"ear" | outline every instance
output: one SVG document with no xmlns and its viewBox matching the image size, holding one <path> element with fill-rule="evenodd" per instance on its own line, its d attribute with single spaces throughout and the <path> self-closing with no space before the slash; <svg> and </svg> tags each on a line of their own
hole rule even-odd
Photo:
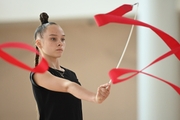
<svg viewBox="0 0 180 120">
<path fill-rule="evenodd" d="M 42 48 L 41 41 L 42 40 L 38 39 L 35 41 L 35 45 L 39 48 Z"/>
</svg>

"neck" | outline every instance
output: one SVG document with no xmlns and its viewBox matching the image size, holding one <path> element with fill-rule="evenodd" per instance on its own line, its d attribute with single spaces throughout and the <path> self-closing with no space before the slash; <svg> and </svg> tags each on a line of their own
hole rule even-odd
<svg viewBox="0 0 180 120">
<path fill-rule="evenodd" d="M 47 61 L 49 65 L 50 68 L 51 66 L 51 68 L 60 70 L 61 69 L 60 64 L 60 62 L 58 58 L 51 58 L 47 57 L 49 58 L 45 58 Z"/>
<path fill-rule="evenodd" d="M 48 61 L 49 67 L 51 67 L 51 68 L 60 70 L 61 68 L 59 62 L 57 60 L 56 62 Z"/>
</svg>

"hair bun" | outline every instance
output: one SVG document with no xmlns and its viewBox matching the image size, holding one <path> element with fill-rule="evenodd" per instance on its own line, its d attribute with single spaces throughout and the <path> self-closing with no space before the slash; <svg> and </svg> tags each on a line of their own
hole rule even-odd
<svg viewBox="0 0 180 120">
<path fill-rule="evenodd" d="M 43 24 L 48 23 L 48 19 L 49 17 L 47 13 L 44 12 L 40 14 L 40 18 L 41 24 Z"/>
</svg>

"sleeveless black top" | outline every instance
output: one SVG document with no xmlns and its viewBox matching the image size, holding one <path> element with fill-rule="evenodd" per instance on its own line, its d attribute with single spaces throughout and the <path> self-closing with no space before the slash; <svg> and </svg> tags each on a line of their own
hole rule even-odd
<svg viewBox="0 0 180 120">
<path fill-rule="evenodd" d="M 83 120 L 82 115 L 82 107 L 81 100 L 68 93 L 58 92 L 52 91 L 47 89 L 40 86 L 35 82 L 33 77 L 34 73 L 31 72 L 30 75 L 30 80 L 32 84 L 33 93 L 38 106 L 39 114 L 39 120 Z M 49 68 L 48 71 L 52 74 L 58 77 L 62 77 L 66 79 L 78 83 L 76 84 L 80 84 L 77 79 L 76 74 L 72 71 L 68 69 L 64 68 L 65 70 L 65 71 L 62 76 L 62 72 L 58 70 L 51 68 Z"/>
</svg>

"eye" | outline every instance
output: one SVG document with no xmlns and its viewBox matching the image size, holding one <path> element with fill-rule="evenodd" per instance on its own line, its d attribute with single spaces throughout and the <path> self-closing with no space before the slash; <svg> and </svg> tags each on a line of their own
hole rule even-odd
<svg viewBox="0 0 180 120">
<path fill-rule="evenodd" d="M 61 41 L 64 42 L 65 40 L 65 38 L 62 38 Z"/>
<path fill-rule="evenodd" d="M 52 41 L 56 41 L 57 39 L 53 37 L 54 38 L 51 38 Z"/>
</svg>

